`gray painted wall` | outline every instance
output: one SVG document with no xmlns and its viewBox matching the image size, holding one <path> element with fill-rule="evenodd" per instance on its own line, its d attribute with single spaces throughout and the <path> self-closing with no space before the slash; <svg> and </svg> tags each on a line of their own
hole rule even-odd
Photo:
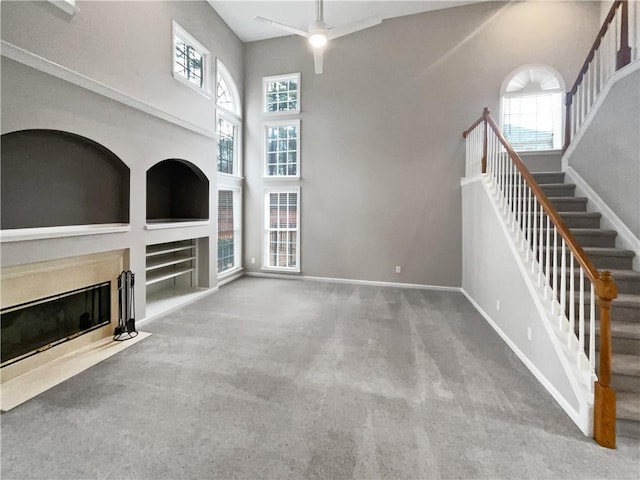
<svg viewBox="0 0 640 480">
<path fill-rule="evenodd" d="M 301 124 L 301 267 L 303 275 L 451 286 L 461 285 L 461 196 L 459 180 L 463 175 L 464 145 L 461 134 L 488 106 L 498 115 L 500 86 L 507 75 L 519 66 L 532 63 L 548 64 L 560 72 L 566 83 L 575 77 L 598 29 L 600 6 L 594 2 L 491 2 L 387 20 L 380 25 L 334 41 L 325 55 L 324 75 L 314 75 L 312 56 L 303 38 L 287 37 L 246 44 L 245 54 L 245 233 L 245 265 L 250 272 L 261 270 L 263 223 L 263 193 L 268 183 L 262 179 L 262 125 L 269 118 L 261 113 L 261 76 L 302 72 Z M 395 274 L 395 265 L 402 265 L 402 274 Z"/>
<path fill-rule="evenodd" d="M 568 165 L 576 171 L 614 212 L 636 237 L 640 237 L 640 70 L 636 70 L 615 84 L 609 93 L 607 98 L 571 154 L 567 159 Z"/>
<path fill-rule="evenodd" d="M 510 249 L 509 240 L 506 236 L 486 190 L 481 181 L 474 181 L 462 187 L 463 209 L 463 265 L 462 286 L 465 291 L 482 309 L 512 343 L 536 368 L 575 412 L 580 411 L 580 403 L 571 385 L 541 317 L 514 255 Z M 527 337 L 527 328 L 531 328 L 531 342 Z M 496 303 L 498 299 L 501 303 L 499 311 Z"/>
<path fill-rule="evenodd" d="M 146 231 L 146 172 L 152 165 L 169 158 L 185 159 L 196 165 L 209 179 L 209 212 L 217 212 L 215 140 L 165 121 L 4 57 L 2 61 L 2 133 L 31 128 L 49 128 L 76 133 L 95 141 L 114 152 L 131 170 L 130 232 L 3 243 L 1 261 L 3 266 L 15 265 L 123 248 L 129 249 L 130 267 L 137 275 L 138 285 L 144 285 L 145 245 L 194 238 L 200 239 L 199 286 L 216 287 L 216 223 L 214 215 L 209 225 Z M 211 52 L 225 63 L 241 90 L 243 77 L 243 45 L 206 2 L 76 2 L 81 11 L 72 18 L 46 2 L 2 2 L 1 6 L 2 20 L 2 39 L 97 81 L 112 87 L 210 131 L 214 129 L 214 99 L 208 99 L 175 80 L 171 73 L 171 20 L 175 19 Z M 137 288 L 136 293 L 137 319 L 145 318 L 146 298 L 144 288 Z"/>
</svg>

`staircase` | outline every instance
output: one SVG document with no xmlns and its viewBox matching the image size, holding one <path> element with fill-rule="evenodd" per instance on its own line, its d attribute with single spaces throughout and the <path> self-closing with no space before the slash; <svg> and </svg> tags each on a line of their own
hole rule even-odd
<svg viewBox="0 0 640 480">
<path fill-rule="evenodd" d="M 575 196 L 575 185 L 564 182 L 564 172 L 533 173 L 533 176 L 591 260 L 597 269 L 610 270 L 618 288 L 618 298 L 613 301 L 611 319 L 612 353 L 612 386 L 616 389 L 617 403 L 617 435 L 640 439 L 640 272 L 631 269 L 635 252 L 614 247 L 617 231 L 600 228 L 601 213 L 587 211 L 587 198 Z M 596 346 L 599 346 L 599 326 L 596 325 Z M 589 302 L 588 293 L 585 293 L 585 302 Z M 577 271 L 575 285 L 579 285 Z"/>
</svg>

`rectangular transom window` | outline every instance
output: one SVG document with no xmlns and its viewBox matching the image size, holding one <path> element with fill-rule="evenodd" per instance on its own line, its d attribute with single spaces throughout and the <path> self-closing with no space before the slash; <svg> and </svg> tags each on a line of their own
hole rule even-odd
<svg viewBox="0 0 640 480">
<path fill-rule="evenodd" d="M 299 177 L 299 164 L 300 142 L 299 134 L 300 130 L 300 120 L 296 120 L 289 122 L 283 122 L 273 123 L 265 125 L 265 176 L 270 177 Z"/>
<path fill-rule="evenodd" d="M 196 40 L 174 21 L 173 23 L 173 72 L 174 78 L 187 85 L 197 90 L 209 93 L 209 51 Z"/>
<path fill-rule="evenodd" d="M 263 77 L 263 109 L 265 113 L 298 113 L 300 110 L 300 73 L 289 74 L 276 76 Z"/>
<path fill-rule="evenodd" d="M 266 268 L 285 269 L 299 272 L 299 191 L 297 187 L 286 190 L 268 191 L 265 198 L 265 251 L 263 263 Z"/>
<path fill-rule="evenodd" d="M 218 274 L 239 266 L 239 256 L 240 252 L 239 243 L 240 238 L 239 233 L 239 202 L 237 198 L 237 192 L 233 190 L 219 190 L 218 195 L 218 243 L 217 268 Z"/>
</svg>

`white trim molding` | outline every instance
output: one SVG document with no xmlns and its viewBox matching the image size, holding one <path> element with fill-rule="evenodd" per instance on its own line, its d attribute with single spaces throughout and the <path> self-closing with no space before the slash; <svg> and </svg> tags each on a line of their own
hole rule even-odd
<svg viewBox="0 0 640 480">
<path fill-rule="evenodd" d="M 436 285 L 416 284 L 391 282 L 375 281 L 353 279 L 322 277 L 300 275 L 280 273 L 254 272 L 245 272 L 244 275 L 250 277 L 285 279 L 292 279 L 308 281 L 357 285 L 374 286 L 411 289 L 462 292 L 461 287 L 440 286 Z"/>
<path fill-rule="evenodd" d="M 215 131 L 205 128 L 156 107 L 152 105 L 84 75 L 10 43 L 2 39 L 1 44 L 1 55 L 7 58 L 39 71 L 60 79 L 117 102 L 195 133 L 216 140 L 217 136 Z"/>
<path fill-rule="evenodd" d="M 6 229 L 0 231 L 0 243 L 5 243 L 32 240 L 36 240 L 56 238 L 78 236 L 96 235 L 127 232 L 131 230 L 130 224 L 118 224 L 75 225 L 50 227 L 20 228 L 21 229 Z"/>
<path fill-rule="evenodd" d="M 576 170 L 569 166 L 565 169 L 565 173 L 570 181 L 575 184 L 580 194 L 588 198 L 588 206 L 594 206 L 589 209 L 601 213 L 603 223 L 602 227 L 613 229 L 617 231 L 616 243 L 620 242 L 618 246 L 627 249 L 633 250 L 636 254 L 633 261 L 633 268 L 637 270 L 640 269 L 640 241 L 626 225 L 598 194 L 591 187 Z"/>
</svg>

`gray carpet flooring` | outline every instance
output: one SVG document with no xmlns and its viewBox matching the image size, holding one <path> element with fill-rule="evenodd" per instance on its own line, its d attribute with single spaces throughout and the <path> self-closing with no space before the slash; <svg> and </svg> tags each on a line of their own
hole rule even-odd
<svg viewBox="0 0 640 480">
<path fill-rule="evenodd" d="M 153 336 L 14 409 L 2 416 L 2 478 L 106 479 L 313 478 L 341 479 L 514 478 L 546 479 L 640 478 L 640 446 L 637 441 L 618 438 L 618 450 L 605 450 L 583 435 L 460 293 L 346 285 L 317 282 L 244 278 L 181 310 L 147 324 Z"/>
</svg>

